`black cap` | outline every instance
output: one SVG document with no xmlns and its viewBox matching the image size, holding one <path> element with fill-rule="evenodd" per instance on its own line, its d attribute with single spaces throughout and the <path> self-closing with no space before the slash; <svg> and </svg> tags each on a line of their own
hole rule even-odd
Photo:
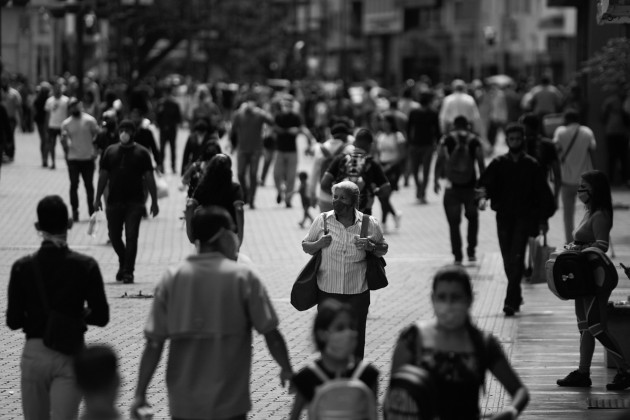
<svg viewBox="0 0 630 420">
<path fill-rule="evenodd" d="M 134 123 L 130 120 L 127 119 L 122 121 L 121 122 L 118 127 L 119 132 L 120 131 L 127 131 L 133 133 L 134 133 L 136 128 Z"/>
<path fill-rule="evenodd" d="M 350 130 L 348 126 L 344 124 L 335 124 L 331 129 L 331 135 L 336 138 L 340 136 L 347 136 L 351 134 Z"/>
</svg>

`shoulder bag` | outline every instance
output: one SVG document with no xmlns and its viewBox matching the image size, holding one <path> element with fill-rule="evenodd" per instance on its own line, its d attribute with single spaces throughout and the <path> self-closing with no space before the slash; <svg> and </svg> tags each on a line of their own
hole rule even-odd
<svg viewBox="0 0 630 420">
<path fill-rule="evenodd" d="M 579 124 L 566 150 L 563 154 L 560 160 L 561 164 L 564 164 L 567 158 L 569 153 L 574 145 L 576 139 L 580 131 L 581 126 Z"/>
<path fill-rule="evenodd" d="M 379 257 L 368 251 L 366 251 L 366 260 L 367 264 L 366 275 L 366 279 L 369 290 L 377 290 L 385 287 L 389 284 L 386 276 L 385 269 L 386 263 L 383 257 Z M 369 225 L 369 215 L 364 214 L 363 216 L 360 237 L 363 238 L 367 238 Z"/>
<path fill-rule="evenodd" d="M 85 320 L 66 315 L 50 307 L 49 301 L 44 288 L 43 277 L 36 256 L 32 255 L 32 267 L 36 283 L 44 309 L 47 314 L 47 319 L 43 339 L 44 345 L 51 349 L 67 355 L 73 355 L 79 352 L 84 346 L 84 334 L 87 329 Z"/>
<path fill-rule="evenodd" d="M 309 309 L 317 304 L 318 298 L 317 274 L 321 263 L 321 249 L 314 254 L 301 271 L 295 281 L 292 287 L 290 300 L 292 305 L 299 311 L 304 311 Z M 323 219 L 324 227 L 324 234 L 328 233 L 326 218 L 324 213 Z"/>
</svg>

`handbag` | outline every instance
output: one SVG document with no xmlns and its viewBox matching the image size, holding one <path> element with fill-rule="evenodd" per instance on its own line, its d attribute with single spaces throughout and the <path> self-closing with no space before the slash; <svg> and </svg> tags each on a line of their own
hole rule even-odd
<svg viewBox="0 0 630 420">
<path fill-rule="evenodd" d="M 384 258 L 376 256 L 372 252 L 366 251 L 366 261 L 367 265 L 366 272 L 366 279 L 369 290 L 377 290 L 386 287 L 388 284 L 388 280 L 386 276 L 385 269 L 386 263 Z M 367 238 L 368 234 L 369 220 L 369 215 L 364 214 L 363 216 L 360 237 L 363 238 Z"/>
<path fill-rule="evenodd" d="M 43 279 L 40 268 L 35 255 L 32 255 L 32 265 L 36 283 L 47 317 L 43 338 L 43 342 L 45 346 L 51 349 L 67 355 L 73 355 L 81 351 L 84 346 L 84 334 L 87 329 L 86 325 L 83 319 L 79 319 L 62 313 L 50 307 L 48 299 L 44 289 Z"/>
<path fill-rule="evenodd" d="M 309 309 L 316 305 L 318 301 L 317 273 L 321 264 L 321 249 L 311 256 L 311 258 L 300 272 L 292 287 L 290 300 L 292 305 L 299 311 L 304 311 Z M 324 228 L 324 234 L 328 233 L 326 218 L 323 216 Z"/>
<path fill-rule="evenodd" d="M 529 238 L 530 248 L 530 256 L 532 264 L 532 273 L 528 283 L 535 284 L 547 282 L 546 267 L 546 263 L 550 258 L 551 254 L 555 251 L 555 247 L 548 246 L 546 233 L 535 238 Z"/>
<path fill-rule="evenodd" d="M 591 296 L 597 294 L 597 286 L 593 274 L 592 266 L 588 261 L 585 253 L 577 250 L 566 250 L 559 253 L 553 253 L 550 259 L 547 263 L 547 282 L 550 289 L 557 297 L 563 300 L 573 299 L 584 296 Z"/>
<path fill-rule="evenodd" d="M 169 189 L 168 184 L 164 176 L 161 174 L 156 170 L 155 173 L 155 182 L 156 188 L 157 198 L 160 199 L 168 197 L 169 193 Z"/>
</svg>

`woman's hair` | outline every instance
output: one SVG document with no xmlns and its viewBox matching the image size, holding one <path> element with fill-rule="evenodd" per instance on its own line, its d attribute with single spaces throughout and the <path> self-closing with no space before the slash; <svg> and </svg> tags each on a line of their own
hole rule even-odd
<svg viewBox="0 0 630 420">
<path fill-rule="evenodd" d="M 601 210 L 609 213 L 612 223 L 613 215 L 612 199 L 610 185 L 607 176 L 602 171 L 596 170 L 593 170 L 582 173 L 581 178 L 591 186 L 592 192 L 590 195 L 590 200 L 587 206 L 590 214 L 596 211 Z"/>
<path fill-rule="evenodd" d="M 351 306 L 349 304 L 343 303 L 333 299 L 327 299 L 318 306 L 318 310 L 313 327 L 313 338 L 318 351 L 323 351 L 326 344 L 318 335 L 318 331 L 323 331 L 327 330 L 335 319 L 342 313 L 347 313 L 355 326 L 356 328 L 356 318 Z"/>
<path fill-rule="evenodd" d="M 351 181 L 346 180 L 333 185 L 331 189 L 333 195 L 337 189 L 341 189 L 347 191 L 350 195 L 353 201 L 352 205 L 357 206 L 360 199 L 360 189 L 356 184 Z"/>
<path fill-rule="evenodd" d="M 391 114 L 386 114 L 383 116 L 383 120 L 386 121 L 389 125 L 391 131 L 395 133 L 395 132 L 399 131 L 397 122 L 395 117 Z"/>
<path fill-rule="evenodd" d="M 464 268 L 457 266 L 447 266 L 442 268 L 434 275 L 432 289 L 434 293 L 439 282 L 445 281 L 454 282 L 460 284 L 467 298 L 471 301 L 473 300 L 472 282 L 469 275 Z"/>
<path fill-rule="evenodd" d="M 197 188 L 194 194 L 194 197 L 200 205 L 218 204 L 223 197 L 229 196 L 232 188 L 232 165 L 230 157 L 221 153 L 211 158 L 200 180 Z"/>
<path fill-rule="evenodd" d="M 222 229 L 234 231 L 234 224 L 230 215 L 223 207 L 215 206 L 199 206 L 195 211 L 191 220 L 193 238 L 201 242 L 205 242 L 217 234 Z"/>
<path fill-rule="evenodd" d="M 212 141 L 205 144 L 202 149 L 201 153 L 198 160 L 206 162 L 211 160 L 215 156 L 221 153 L 221 148 L 219 144 Z"/>
</svg>

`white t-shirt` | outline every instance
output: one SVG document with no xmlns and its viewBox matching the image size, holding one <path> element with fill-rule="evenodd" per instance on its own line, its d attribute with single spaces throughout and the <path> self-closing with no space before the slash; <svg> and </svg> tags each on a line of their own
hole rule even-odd
<svg viewBox="0 0 630 420">
<path fill-rule="evenodd" d="M 80 117 L 68 117 L 62 124 L 62 131 L 68 138 L 68 145 L 69 145 L 67 157 L 68 160 L 88 160 L 93 159 L 95 155 L 95 151 L 93 143 L 94 138 L 99 132 L 98 124 L 94 118 L 88 114 L 83 112 Z"/>
<path fill-rule="evenodd" d="M 50 114 L 49 121 L 49 128 L 53 128 L 60 129 L 64 120 L 68 117 L 68 107 L 69 97 L 63 95 L 58 98 L 52 96 L 48 98 L 45 104 L 45 110 Z"/>
<path fill-rule="evenodd" d="M 404 145 L 405 139 L 401 132 L 396 132 L 394 133 L 380 133 L 377 137 L 377 148 L 379 155 L 379 161 L 382 163 L 392 163 L 398 161 L 400 158 L 400 148 L 403 143 Z"/>
<path fill-rule="evenodd" d="M 590 155 L 590 151 L 596 149 L 596 143 L 593 132 L 590 128 L 576 124 L 571 124 L 567 126 L 560 126 L 555 130 L 553 141 L 558 151 L 558 155 L 561 160 L 566 154 L 566 158 L 563 164 L 561 161 L 562 183 L 572 185 L 579 185 L 581 174 L 593 168 Z M 579 131 L 573 145 L 567 154 L 566 152 L 577 129 Z"/>
</svg>

